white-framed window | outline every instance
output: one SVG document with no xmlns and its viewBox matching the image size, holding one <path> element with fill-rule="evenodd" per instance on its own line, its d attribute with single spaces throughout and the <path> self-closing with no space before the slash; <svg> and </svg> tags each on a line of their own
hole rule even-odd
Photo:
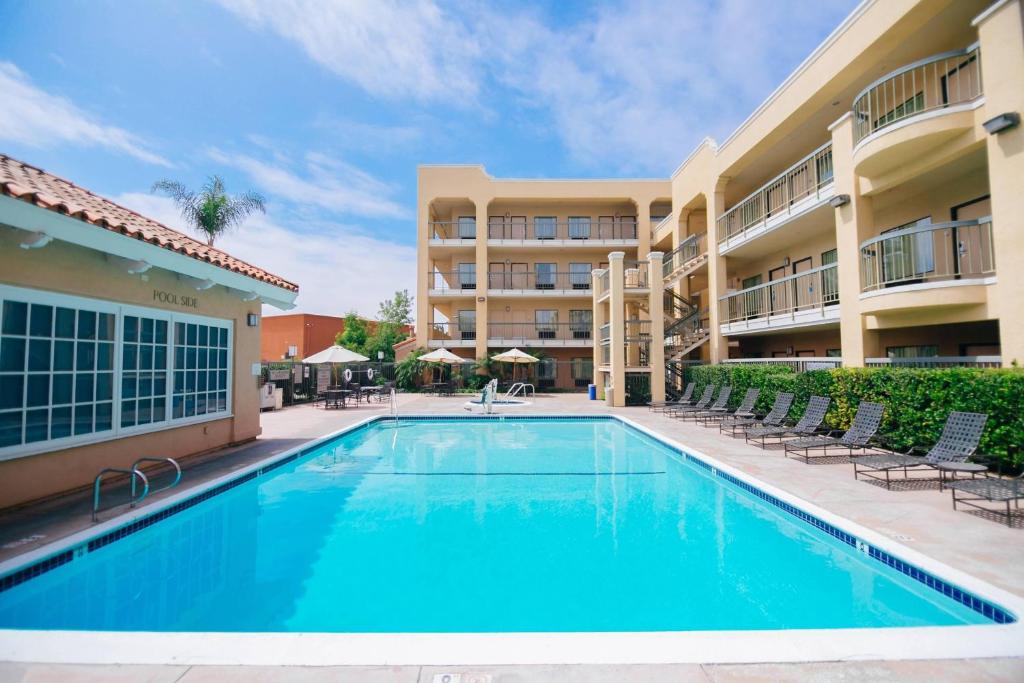
<svg viewBox="0 0 1024 683">
<path fill-rule="evenodd" d="M 43 291 L 0 285 L 0 460 L 229 416 L 231 411 L 231 378 L 233 321 L 127 305 Z M 180 375 L 181 389 L 173 383 Z"/>
</svg>

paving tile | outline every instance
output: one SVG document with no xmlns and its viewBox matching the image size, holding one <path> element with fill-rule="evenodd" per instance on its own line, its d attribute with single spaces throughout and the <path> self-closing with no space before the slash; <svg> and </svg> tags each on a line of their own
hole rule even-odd
<svg viewBox="0 0 1024 683">
<path fill-rule="evenodd" d="M 180 683 L 381 683 L 416 683 L 419 675 L 419 667 L 412 666 L 400 667 L 358 667 L 354 666 L 324 667 L 275 667 L 253 666 L 194 666 L 180 679 Z"/>
<path fill-rule="evenodd" d="M 423 667 L 418 683 L 650 683 L 708 683 L 708 679 L 699 665 L 553 665 L 549 666 L 519 666 Z M 447 681 L 442 677 L 447 674 L 455 674 Z"/>
<path fill-rule="evenodd" d="M 34 663 L 23 664 L 2 662 L 0 666 L 0 682 L 7 683 L 175 683 L 187 670 L 188 666 L 141 665 L 65 665 Z"/>
<path fill-rule="evenodd" d="M 704 669 L 712 683 L 831 683 L 848 681 L 852 683 L 890 683 L 896 681 L 903 683 L 1012 683 L 1024 681 L 1024 659 L 1001 658 L 994 659 L 843 662 L 824 662 L 797 664 L 718 665 L 705 665 Z"/>
</svg>

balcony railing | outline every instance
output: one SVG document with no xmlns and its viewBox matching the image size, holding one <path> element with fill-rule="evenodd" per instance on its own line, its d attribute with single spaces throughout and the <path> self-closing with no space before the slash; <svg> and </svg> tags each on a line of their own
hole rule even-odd
<svg viewBox="0 0 1024 683">
<path fill-rule="evenodd" d="M 674 272 L 686 264 L 707 253 L 707 233 L 700 233 L 689 236 L 675 249 L 667 254 L 663 261 L 663 277 L 667 278 Z"/>
<path fill-rule="evenodd" d="M 651 337 L 651 320 L 646 320 L 631 319 L 624 321 L 624 338 L 627 342 L 632 341 L 650 341 Z"/>
<path fill-rule="evenodd" d="M 593 334 L 592 323 L 582 322 L 554 323 L 514 323 L 496 322 L 488 324 L 488 339 L 501 341 L 505 343 L 539 343 L 543 345 L 580 343 L 586 345 L 592 344 Z"/>
<path fill-rule="evenodd" d="M 830 264 L 730 294 L 720 299 L 721 323 L 728 324 L 759 318 L 773 318 L 777 316 L 793 317 L 797 313 L 822 309 L 827 306 L 837 305 L 839 301 L 837 264 Z"/>
<path fill-rule="evenodd" d="M 771 219 L 789 214 L 793 209 L 794 205 L 807 198 L 816 196 L 833 181 L 833 164 L 831 142 L 822 146 L 744 199 L 716 220 L 719 244 L 731 238 L 743 235 L 752 229 L 764 225 Z"/>
<path fill-rule="evenodd" d="M 430 239 L 474 241 L 476 236 L 476 228 L 475 221 L 471 223 L 455 221 L 433 221 L 428 223 Z"/>
<path fill-rule="evenodd" d="M 600 327 L 600 340 L 603 342 L 610 340 L 611 324 L 607 323 Z"/>
<path fill-rule="evenodd" d="M 606 366 L 610 365 L 611 359 L 611 348 L 610 344 L 602 344 L 600 348 L 600 363 L 602 366 Z"/>
<path fill-rule="evenodd" d="M 648 276 L 649 270 L 649 261 L 632 261 L 626 260 L 624 263 L 624 282 L 623 284 L 625 289 L 647 289 L 649 286 L 649 280 Z"/>
<path fill-rule="evenodd" d="M 744 358 L 723 360 L 722 363 L 734 365 L 770 365 L 791 367 L 796 373 L 811 370 L 834 369 L 842 366 L 842 358 L 832 357 L 789 357 L 785 358 Z"/>
<path fill-rule="evenodd" d="M 475 290 L 477 282 L 475 272 L 443 271 L 434 271 L 428 274 L 429 289 L 432 291 L 466 291 L 467 294 Z"/>
<path fill-rule="evenodd" d="M 865 358 L 865 365 L 869 367 L 935 368 L 956 367 L 997 368 L 1002 366 L 1002 356 L 955 356 L 947 357 L 935 356 L 933 357 Z"/>
<path fill-rule="evenodd" d="M 976 220 L 949 222 L 925 225 L 893 231 L 868 240 L 861 245 L 861 273 L 864 292 L 897 286 L 942 281 L 984 278 L 995 274 L 995 263 L 991 217 Z"/>
<path fill-rule="evenodd" d="M 635 219 L 582 220 L 566 222 L 535 222 L 518 221 L 514 218 L 499 222 L 493 221 L 488 224 L 488 239 L 517 241 L 536 240 L 577 240 L 582 242 L 597 240 L 638 240 L 637 224 Z"/>
<path fill-rule="evenodd" d="M 439 322 L 435 323 L 431 323 L 429 329 L 429 338 L 431 341 L 450 342 L 471 342 L 476 340 L 476 332 L 475 323 L 465 322 L 460 324 L 459 322 Z"/>
<path fill-rule="evenodd" d="M 577 290 L 588 297 L 592 286 L 592 276 L 590 271 L 582 272 L 564 272 L 538 271 L 516 272 L 505 271 L 488 273 L 488 289 L 533 291 L 561 290 Z"/>
<path fill-rule="evenodd" d="M 598 297 L 602 296 L 610 290 L 610 271 L 606 269 L 598 275 L 598 288 L 596 294 Z"/>
<path fill-rule="evenodd" d="M 933 56 L 908 65 L 889 74 L 869 85 L 855 98 L 853 108 L 855 140 L 859 141 L 875 132 L 912 116 L 974 100 L 983 93 L 980 64 L 980 50 L 976 44 L 966 48 Z"/>
</svg>

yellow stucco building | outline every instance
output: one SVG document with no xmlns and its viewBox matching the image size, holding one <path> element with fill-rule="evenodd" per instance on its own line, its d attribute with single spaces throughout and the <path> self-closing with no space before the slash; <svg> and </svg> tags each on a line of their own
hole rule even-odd
<svg viewBox="0 0 1024 683">
<path fill-rule="evenodd" d="M 660 399 L 679 361 L 800 359 L 807 363 L 859 366 L 901 362 L 1011 365 L 1024 359 L 1024 271 L 1014 261 L 1024 254 L 1024 131 L 1018 123 L 1024 104 L 1024 35 L 1021 0 L 865 0 L 723 143 L 705 139 L 666 180 L 507 180 L 491 178 L 481 166 L 424 166 L 419 169 L 417 338 L 423 347 L 446 347 L 470 359 L 512 346 L 542 349 L 550 360 L 540 373 L 552 386 L 582 386 L 592 379 L 618 404 L 643 392 Z"/>
</svg>

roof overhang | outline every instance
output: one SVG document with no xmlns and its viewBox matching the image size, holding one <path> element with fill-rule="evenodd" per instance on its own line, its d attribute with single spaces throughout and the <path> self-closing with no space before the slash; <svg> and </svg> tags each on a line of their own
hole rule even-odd
<svg viewBox="0 0 1024 683">
<path fill-rule="evenodd" d="M 128 272 L 140 273 L 151 268 L 160 268 L 192 279 L 197 283 L 197 289 L 205 289 L 217 285 L 227 288 L 244 301 L 257 300 L 282 310 L 294 308 L 298 293 L 165 248 L 145 241 L 122 235 L 11 197 L 0 195 L 0 223 L 25 231 L 28 247 L 41 247 L 50 241 L 45 237 L 105 253 L 131 262 Z"/>
</svg>

